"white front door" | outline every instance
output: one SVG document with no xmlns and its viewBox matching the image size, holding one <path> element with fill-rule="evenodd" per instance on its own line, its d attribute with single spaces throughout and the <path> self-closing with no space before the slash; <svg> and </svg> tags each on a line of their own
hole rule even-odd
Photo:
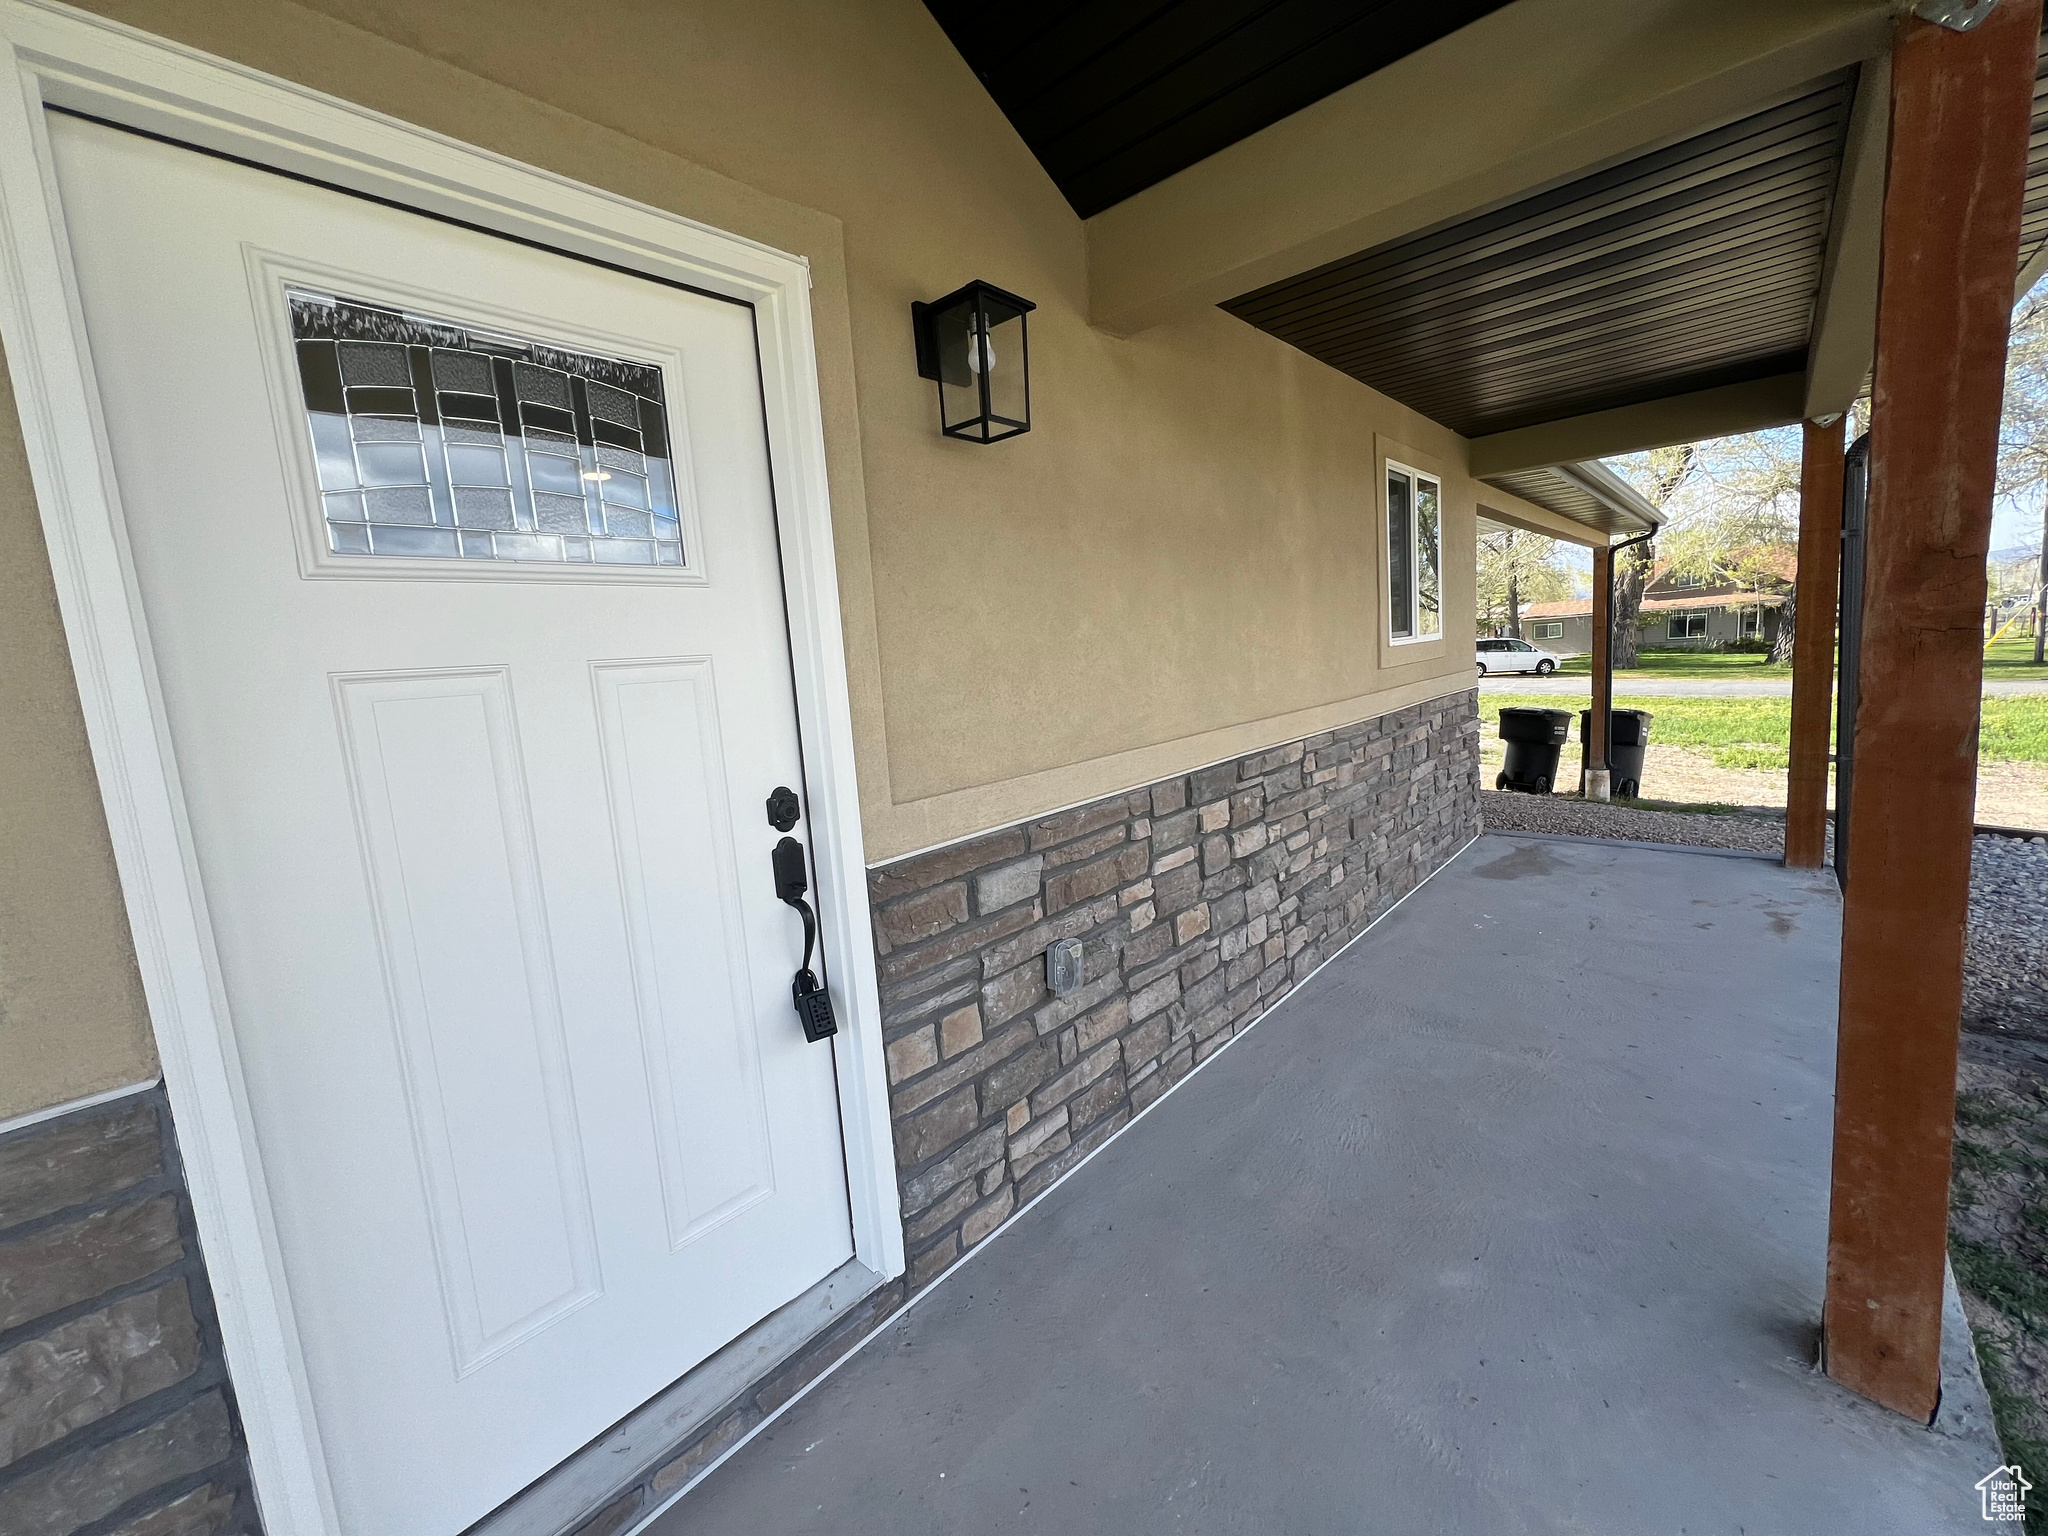
<svg viewBox="0 0 2048 1536">
<path fill-rule="evenodd" d="M 764 798 L 801 774 L 751 310 L 61 115 L 50 119 L 58 177 L 130 541 L 276 1241 L 333 1492 L 345 1530 L 365 1536 L 452 1536 L 852 1254 L 831 1047 L 806 1043 L 789 998 L 802 923 L 774 898 Z"/>
</svg>

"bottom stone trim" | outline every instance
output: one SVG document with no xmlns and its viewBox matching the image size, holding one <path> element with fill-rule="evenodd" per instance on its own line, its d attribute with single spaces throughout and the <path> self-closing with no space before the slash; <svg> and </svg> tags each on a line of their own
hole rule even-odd
<svg viewBox="0 0 2048 1536">
<path fill-rule="evenodd" d="M 659 1507 L 878 1329 L 1017 1210 L 1108 1140 L 1479 833 L 1477 691 L 1468 691 L 1162 782 L 870 871 L 910 1273 L 878 1290 L 695 1428 L 659 1465 L 574 1528 L 570 1536 L 616 1536 Z M 1082 985 L 1060 998 L 1044 986 L 1045 949 L 1069 936 L 1083 942 Z"/>
<path fill-rule="evenodd" d="M 869 879 L 911 1290 L 923 1288 L 1225 1044 L 1479 832 L 1477 690 L 1469 690 L 1266 750 L 871 870 Z M 1060 997 L 1047 989 L 1046 949 L 1067 938 L 1082 943 L 1082 984 Z"/>
<path fill-rule="evenodd" d="M 1232 760 L 869 872 L 909 1273 L 869 1294 L 690 1429 L 595 1511 L 569 1523 L 572 1536 L 617 1536 L 685 1486 L 885 1323 L 913 1297 L 1253 1021 L 1478 833 L 1477 693 L 1470 691 Z M 161 1094 L 153 1092 L 0 1136 L 0 1530 L 50 1536 L 232 1536 L 259 1530 L 210 1299 Z M 1062 938 L 1082 943 L 1080 984 L 1058 997 L 1046 987 L 1045 950 Z"/>
<path fill-rule="evenodd" d="M 163 1094 L 153 1089 L 0 1135 L 0 1531 L 29 1536 L 231 1536 L 260 1530 L 217 1326 Z"/>
</svg>

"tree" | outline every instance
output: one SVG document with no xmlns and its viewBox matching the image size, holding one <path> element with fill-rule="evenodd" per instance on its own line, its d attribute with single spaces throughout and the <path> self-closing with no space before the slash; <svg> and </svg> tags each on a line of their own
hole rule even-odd
<svg viewBox="0 0 2048 1536">
<path fill-rule="evenodd" d="M 1795 610 L 1801 444 L 1799 429 L 1777 429 L 1629 455 L 1612 463 L 1667 519 L 1654 545 L 1640 546 L 1622 561 L 1631 602 L 1628 630 L 1622 630 L 1624 573 L 1617 571 L 1616 642 L 1617 665 L 1633 664 L 1634 620 L 1653 561 L 1669 573 L 1744 586 L 1757 595 L 1780 594 L 1784 601 L 1772 659 L 1790 660 Z M 1626 645 L 1631 662 L 1620 660 Z"/>
<path fill-rule="evenodd" d="M 1658 548 L 1667 526 L 1656 540 L 1649 540 L 1625 550 L 1614 564 L 1610 641 L 1612 665 L 1620 670 L 1637 667 L 1641 602 L 1657 560 Z M 1699 445 L 1688 444 L 1645 451 L 1612 461 L 1611 467 L 1632 483 L 1641 495 L 1661 512 L 1667 510 L 1682 491 L 1700 472 Z"/>
<path fill-rule="evenodd" d="M 1521 638 L 1521 610 L 1527 603 L 1563 600 L 1572 596 L 1571 577 L 1559 557 L 1557 541 L 1519 530 L 1487 524 L 1478 541 L 1477 609 L 1479 622 L 1485 630 L 1503 624 L 1511 635 Z"/>
<path fill-rule="evenodd" d="M 1794 560 L 1798 537 L 1802 442 L 1799 428 L 1781 428 L 1616 457 L 1608 463 L 1667 517 L 1656 539 L 1627 551 L 1616 564 L 1613 647 L 1616 667 L 1635 666 L 1641 594 L 1656 565 L 1676 574 L 1732 581 L 1757 593 L 1783 596 L 1772 660 L 1786 663 L 1792 656 L 1798 593 Z M 2040 498 L 2044 525 L 2041 548 L 2029 551 L 2036 662 L 2048 647 L 2048 279 L 2042 280 L 2016 308 L 2009 340 L 1996 495 L 2009 504 Z M 1848 436 L 1856 438 L 1870 422 L 1866 396 L 1852 405 Z"/>
<path fill-rule="evenodd" d="M 2048 590 L 2048 494 L 2048 281 L 2035 286 L 2017 308 L 2009 338 L 2004 403 L 2002 412 L 1997 487 L 1998 497 L 2011 503 L 2041 492 L 2043 501 L 2043 548 L 2038 552 L 2034 596 L 2035 662 L 2042 662 L 2048 633 Z"/>
</svg>

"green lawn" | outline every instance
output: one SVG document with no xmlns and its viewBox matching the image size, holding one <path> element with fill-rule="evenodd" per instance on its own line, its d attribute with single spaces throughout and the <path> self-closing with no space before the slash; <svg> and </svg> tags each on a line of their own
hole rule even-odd
<svg viewBox="0 0 2048 1536">
<path fill-rule="evenodd" d="M 1654 717 L 1650 736 L 1654 744 L 1682 746 L 1705 751 L 1722 768 L 1783 770 L 1787 765 L 1791 700 L 1784 698 L 1714 697 L 1691 698 L 1630 696 L 1617 690 L 1615 707 L 1647 709 Z M 2048 695 L 1984 698 L 1979 757 L 1987 761 L 2048 762 Z M 1482 699 L 1482 713 L 1491 734 L 1499 708 L 1517 706 L 1555 708 L 1578 704 L 1555 696 L 1488 694 Z"/>
<path fill-rule="evenodd" d="M 1790 677 L 1790 666 L 1770 664 L 1768 655 L 1713 651 L 1657 651 L 1639 650 L 1639 668 L 1616 671 L 1617 680 L 1641 677 L 1734 679 Z M 1561 661 L 1559 674 L 1591 676 L 1591 655 L 1582 654 Z"/>
<path fill-rule="evenodd" d="M 1616 680 L 1625 681 L 1634 677 L 1733 679 L 1790 677 L 1790 666 L 1772 665 L 1766 655 L 1715 651 L 1659 650 L 1639 650 L 1639 668 L 1616 671 Z M 2048 679 L 2048 665 L 2034 664 L 2032 637 L 2016 636 L 1996 642 L 1985 651 L 1984 668 L 1986 678 L 2015 679 Z M 1558 670 L 1560 675 L 1591 676 L 1591 656 L 1585 653 L 1562 660 Z"/>
<path fill-rule="evenodd" d="M 2048 679 L 2048 665 L 2036 665 L 2033 661 L 2033 638 L 2023 636 L 1999 640 L 1985 650 L 1984 669 L 1986 678 L 2025 678 Z"/>
</svg>

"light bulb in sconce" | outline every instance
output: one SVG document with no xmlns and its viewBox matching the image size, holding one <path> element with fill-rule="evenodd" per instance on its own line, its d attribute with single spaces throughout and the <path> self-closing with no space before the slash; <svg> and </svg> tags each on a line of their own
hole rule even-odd
<svg viewBox="0 0 2048 1536">
<path fill-rule="evenodd" d="M 997 355 L 980 321 L 976 319 L 969 322 L 967 364 L 971 373 L 979 374 L 986 370 L 992 372 L 997 364 Z"/>
</svg>

